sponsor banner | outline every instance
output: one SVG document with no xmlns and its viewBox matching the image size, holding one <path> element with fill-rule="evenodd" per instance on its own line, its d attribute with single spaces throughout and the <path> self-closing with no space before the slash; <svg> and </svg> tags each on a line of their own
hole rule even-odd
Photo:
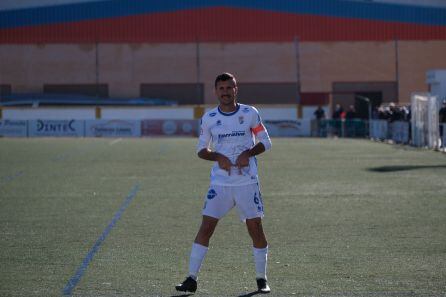
<svg viewBox="0 0 446 297">
<path fill-rule="evenodd" d="M 141 123 L 141 135 L 144 136 L 198 136 L 198 132 L 199 120 L 143 120 Z"/>
<path fill-rule="evenodd" d="M 84 132 L 85 120 L 73 120 L 32 120 L 28 121 L 29 125 L 29 136 L 32 137 L 82 137 L 86 134 Z"/>
<path fill-rule="evenodd" d="M 391 124 L 391 130 L 392 140 L 397 143 L 408 143 L 409 141 L 409 123 L 407 122 L 400 121 L 396 121 L 392 123 Z"/>
<path fill-rule="evenodd" d="M 26 137 L 27 135 L 27 121 L 23 120 L 0 120 L 0 136 L 7 137 Z"/>
<path fill-rule="evenodd" d="M 311 126 L 310 124 L 311 120 L 265 120 L 264 123 L 267 129 L 270 136 L 273 137 L 285 137 L 306 136 L 311 136 Z"/>
<path fill-rule="evenodd" d="M 86 120 L 85 129 L 85 136 L 90 137 L 141 137 L 141 120 Z"/>
<path fill-rule="evenodd" d="M 371 120 L 370 123 L 370 138 L 375 139 L 383 139 L 381 140 L 387 139 L 388 131 L 388 122 L 385 120 Z"/>
</svg>

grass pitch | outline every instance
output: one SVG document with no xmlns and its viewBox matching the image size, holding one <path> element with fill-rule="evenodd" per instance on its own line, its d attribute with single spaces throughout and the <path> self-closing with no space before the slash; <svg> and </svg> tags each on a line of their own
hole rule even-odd
<svg viewBox="0 0 446 297">
<path fill-rule="evenodd" d="M 184 279 L 188 269 L 188 258 L 192 242 L 201 220 L 200 213 L 208 186 L 211 162 L 200 160 L 195 155 L 195 139 L 10 139 L 0 139 L 0 296 L 63 296 L 63 290 L 88 255 L 92 256 L 71 292 L 72 296 L 179 296 L 173 286 Z M 266 214 L 264 224 L 270 247 L 268 272 L 272 293 L 268 296 L 446 296 L 446 158 L 444 154 L 376 143 L 364 140 L 285 138 L 273 140 L 273 150 L 259 156 L 261 185 Z M 196 296 L 254 296 L 255 286 L 251 244 L 245 227 L 233 211 L 219 223 L 201 272 Z M 91 250 L 136 185 L 135 196 L 92 255 Z"/>
</svg>

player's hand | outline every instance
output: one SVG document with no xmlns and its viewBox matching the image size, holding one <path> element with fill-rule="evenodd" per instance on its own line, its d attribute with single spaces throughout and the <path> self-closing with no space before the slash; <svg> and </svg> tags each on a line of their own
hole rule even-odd
<svg viewBox="0 0 446 297">
<path fill-rule="evenodd" d="M 241 170 L 244 166 L 245 167 L 249 166 L 249 161 L 250 155 L 249 150 L 245 150 L 237 157 L 236 164 L 235 164 L 238 168 L 239 169 L 239 173 L 241 174 Z"/>
<path fill-rule="evenodd" d="M 228 172 L 228 173 L 230 176 L 232 164 L 230 160 L 225 156 L 221 154 L 218 154 L 216 159 L 220 168 Z"/>
</svg>

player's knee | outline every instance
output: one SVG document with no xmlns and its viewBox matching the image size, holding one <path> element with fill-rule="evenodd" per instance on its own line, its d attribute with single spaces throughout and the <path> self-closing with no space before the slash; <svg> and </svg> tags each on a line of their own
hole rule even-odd
<svg viewBox="0 0 446 297">
<path fill-rule="evenodd" d="M 254 232 L 258 232 L 262 231 L 263 232 L 261 219 L 259 218 L 255 218 L 253 219 L 248 219 L 246 220 L 246 224 L 249 230 Z"/>
<path fill-rule="evenodd" d="M 260 219 L 253 219 L 251 220 L 247 220 L 247 225 L 249 233 L 254 241 L 264 241 L 265 239 L 265 237 Z"/>
<path fill-rule="evenodd" d="M 203 223 L 200 228 L 200 230 L 199 232 L 201 236 L 209 238 L 210 237 L 211 237 L 215 229 L 215 225 L 207 223 Z"/>
</svg>

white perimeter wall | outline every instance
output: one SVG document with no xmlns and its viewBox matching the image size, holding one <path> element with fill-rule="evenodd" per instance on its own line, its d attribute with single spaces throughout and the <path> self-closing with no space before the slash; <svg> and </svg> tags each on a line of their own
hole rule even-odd
<svg viewBox="0 0 446 297">
<path fill-rule="evenodd" d="M 32 120 L 37 119 L 48 119 L 55 120 L 76 119 L 82 120 L 91 119 L 95 119 L 95 108 L 89 108 L 71 108 L 70 109 L 64 108 L 6 108 L 2 109 L 2 119 Z"/>
<path fill-rule="evenodd" d="M 2 119 L 32 120 L 35 119 L 50 119 L 54 120 L 75 119 L 81 120 L 96 119 L 96 111 L 95 107 L 74 107 L 70 108 L 44 107 L 35 108 L 29 107 L 24 107 L 20 108 L 14 107 L 4 107 L 2 110 Z M 101 107 L 101 119 L 116 119 L 131 120 L 154 119 L 194 119 L 194 113 L 195 107 L 140 107 L 136 108 L 132 107 Z M 298 120 L 298 115 L 297 106 L 281 107 L 256 106 L 263 120 Z M 310 119 L 314 118 L 313 113 L 317 106 L 305 106 L 303 109 L 303 119 Z M 324 106 L 327 117 L 329 116 L 329 110 L 328 106 Z M 206 112 L 212 108 L 205 108 Z"/>
</svg>

